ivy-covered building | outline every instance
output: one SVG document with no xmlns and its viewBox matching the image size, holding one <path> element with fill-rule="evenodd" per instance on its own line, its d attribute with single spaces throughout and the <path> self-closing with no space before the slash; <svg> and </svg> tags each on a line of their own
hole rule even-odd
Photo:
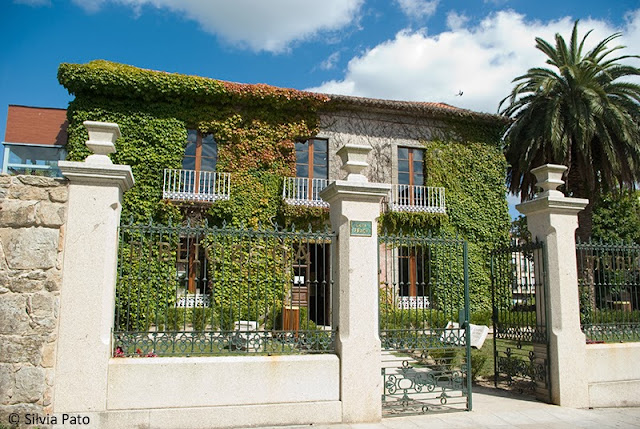
<svg viewBox="0 0 640 429">
<path fill-rule="evenodd" d="M 251 85 L 149 70 L 100 60 L 84 64 L 60 64 L 57 79 L 75 98 L 68 107 L 68 160 L 81 160 L 89 154 L 83 142 L 88 138 L 82 123 L 87 120 L 118 123 L 122 134 L 112 161 L 132 166 L 137 185 L 125 196 L 123 219 L 145 222 L 150 219 L 163 223 L 206 218 L 210 223 L 249 227 L 276 224 L 287 226 L 322 228 L 327 222 L 328 205 L 317 195 L 329 182 L 345 177 L 337 152 L 345 143 L 371 145 L 366 174 L 370 181 L 393 184 L 391 193 L 381 204 L 381 231 L 428 234 L 449 234 L 461 236 L 469 241 L 470 283 L 473 304 L 479 308 L 488 308 L 490 276 L 487 251 L 507 241 L 510 220 L 505 199 L 505 165 L 500 138 L 506 123 L 503 117 L 461 109 L 440 103 L 394 101 L 313 93 L 258 84 Z M 402 293 L 412 297 L 424 293 L 425 273 L 421 271 L 420 254 L 397 254 L 399 269 L 405 273 L 407 286 Z"/>
</svg>

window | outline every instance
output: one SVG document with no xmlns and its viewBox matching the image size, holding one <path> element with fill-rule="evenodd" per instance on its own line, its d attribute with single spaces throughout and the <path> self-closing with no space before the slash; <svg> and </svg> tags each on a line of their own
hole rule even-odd
<svg viewBox="0 0 640 429">
<path fill-rule="evenodd" d="M 183 169 L 187 170 L 204 171 L 215 171 L 218 153 L 217 144 L 212 134 L 204 134 L 195 130 L 188 130 L 187 144 L 183 161 Z"/>
<path fill-rule="evenodd" d="M 424 183 L 423 168 L 424 150 L 420 149 L 403 147 L 398 147 L 398 184 L 422 186 Z"/>
<path fill-rule="evenodd" d="M 328 141 L 325 139 L 319 139 L 315 138 L 302 142 L 295 143 L 296 155 L 296 177 L 302 177 L 320 179 L 328 179 Z"/>
<path fill-rule="evenodd" d="M 423 164 L 424 154 L 424 150 L 415 148 L 398 147 L 398 192 L 396 204 L 404 206 L 413 206 L 420 201 L 424 201 L 425 191 L 422 187 L 424 184 L 424 168 Z"/>
<path fill-rule="evenodd" d="M 414 247 L 400 247 L 398 250 L 398 259 L 399 277 L 398 281 L 399 287 L 399 295 L 411 297 L 420 296 L 426 296 L 429 276 L 425 271 L 425 265 L 428 265 L 428 249 L 416 246 Z"/>
<path fill-rule="evenodd" d="M 66 153 L 63 147 L 57 146 L 48 146 L 5 143 L 2 173 L 14 174 L 27 174 L 40 175 L 54 177 L 62 175 L 58 169 L 58 161 L 65 159 Z"/>
</svg>

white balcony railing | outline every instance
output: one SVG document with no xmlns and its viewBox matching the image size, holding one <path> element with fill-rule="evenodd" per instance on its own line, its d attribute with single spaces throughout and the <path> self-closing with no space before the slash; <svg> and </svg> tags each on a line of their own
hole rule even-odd
<svg viewBox="0 0 640 429">
<path fill-rule="evenodd" d="M 329 204 L 322 200 L 319 196 L 319 192 L 328 186 L 328 179 L 312 179 L 301 177 L 284 177 L 283 198 L 287 204 L 296 205 L 301 205 L 315 207 L 329 207 Z"/>
<path fill-rule="evenodd" d="M 445 196 L 445 190 L 441 187 L 432 187 L 396 184 L 392 186 L 391 194 L 389 204 L 390 211 L 413 212 L 446 213 Z"/>
<path fill-rule="evenodd" d="M 176 169 L 164 169 L 163 199 L 187 201 L 212 202 L 218 200 L 228 200 L 230 195 L 231 174 L 227 173 L 223 173 L 208 171 L 200 171 Z"/>
</svg>

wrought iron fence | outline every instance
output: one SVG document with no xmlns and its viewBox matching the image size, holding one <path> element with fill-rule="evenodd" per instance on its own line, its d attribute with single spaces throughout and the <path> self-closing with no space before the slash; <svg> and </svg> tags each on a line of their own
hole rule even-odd
<svg viewBox="0 0 640 429">
<path fill-rule="evenodd" d="M 319 232 L 273 229 L 252 229 L 183 225 L 132 224 L 120 226 L 119 260 L 114 337 L 114 355 L 119 356 L 142 355 L 212 355 L 234 353 L 333 353 L 335 332 L 332 328 L 332 311 L 331 244 L 335 235 L 327 231 Z"/>
<path fill-rule="evenodd" d="M 468 328 L 469 310 L 467 253 L 466 242 L 458 239 L 411 235 L 379 235 L 379 331 L 383 353 L 382 365 L 383 389 L 383 416 L 412 414 L 455 409 L 471 409 L 470 333 Z"/>
<path fill-rule="evenodd" d="M 540 400 L 550 401 L 548 341 L 548 324 L 546 298 L 546 283 L 544 265 L 544 248 L 542 242 L 519 244 L 514 242 L 511 246 L 497 249 L 491 253 L 493 322 L 494 334 L 494 382 L 496 386 L 518 391 L 534 393 Z"/>
<path fill-rule="evenodd" d="M 578 242 L 576 244 L 581 323 L 588 342 L 640 342 L 640 245 L 626 243 L 608 244 L 600 242 Z"/>
</svg>

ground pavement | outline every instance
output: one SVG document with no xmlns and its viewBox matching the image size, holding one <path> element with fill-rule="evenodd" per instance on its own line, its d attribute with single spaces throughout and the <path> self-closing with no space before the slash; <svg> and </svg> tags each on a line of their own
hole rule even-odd
<svg viewBox="0 0 640 429">
<path fill-rule="evenodd" d="M 511 428 L 549 428 L 553 429 L 586 428 L 640 428 L 640 408 L 573 409 L 546 404 L 524 396 L 490 388 L 474 386 L 473 395 L 473 411 L 469 412 L 463 411 L 415 416 L 393 417 L 383 419 L 381 423 L 371 424 L 349 424 L 290 426 L 285 429 L 311 428 L 316 429 L 398 429 L 427 428 L 431 429 L 486 428 L 506 429 Z"/>
</svg>

